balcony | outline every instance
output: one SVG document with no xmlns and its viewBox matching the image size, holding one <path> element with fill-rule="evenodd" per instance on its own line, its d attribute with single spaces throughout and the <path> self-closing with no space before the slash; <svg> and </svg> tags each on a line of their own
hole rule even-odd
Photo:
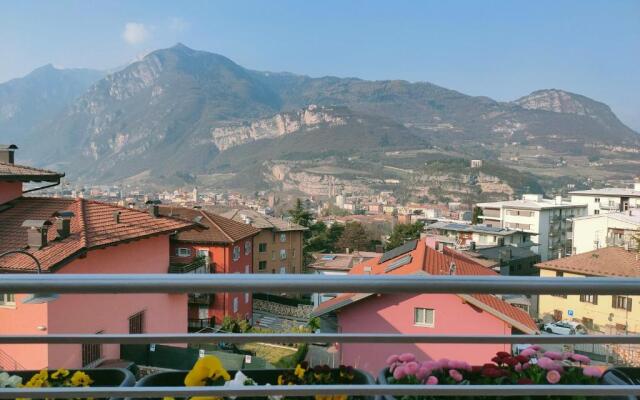
<svg viewBox="0 0 640 400">
<path fill-rule="evenodd" d="M 640 278 L 554 278 L 474 276 L 379 276 L 265 275 L 253 276 L 215 275 L 155 275 L 45 274 L 41 275 L 7 274 L 0 281 L 0 293 L 19 293 L 50 292 L 63 294 L 72 293 L 178 293 L 259 292 L 284 292 L 289 293 L 316 292 L 319 286 L 323 291 L 341 293 L 414 293 L 557 294 L 640 295 Z M 21 397 L 32 398 L 124 397 L 141 398 L 204 396 L 269 396 L 359 395 L 366 396 L 390 395 L 462 397 L 489 396 L 497 398 L 511 396 L 627 396 L 640 394 L 640 385 L 434 385 L 333 385 L 255 386 L 228 387 L 216 386 L 186 387 L 56 387 L 0 389 L 0 399 Z M 374 333 L 342 334 L 300 334 L 296 333 L 256 334 L 201 333 L 197 334 L 68 334 L 0 335 L 0 344 L 114 344 L 187 343 L 194 344 L 263 342 L 268 343 L 292 342 L 297 343 L 454 343 L 509 344 L 527 343 L 536 344 L 640 344 L 640 335 L 577 335 L 572 336 L 552 335 L 463 335 Z"/>
<path fill-rule="evenodd" d="M 189 304 L 202 305 L 212 305 L 214 301 L 215 297 L 215 296 L 211 294 L 197 293 L 193 293 L 189 294 L 188 299 Z"/>
</svg>

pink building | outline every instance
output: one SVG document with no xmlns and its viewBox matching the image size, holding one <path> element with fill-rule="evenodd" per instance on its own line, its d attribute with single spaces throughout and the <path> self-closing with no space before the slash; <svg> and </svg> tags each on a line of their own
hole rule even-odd
<svg viewBox="0 0 640 400">
<path fill-rule="evenodd" d="M 26 250 L 40 261 L 42 273 L 75 274 L 168 273 L 169 263 L 170 235 L 194 227 L 193 223 L 155 216 L 151 213 L 80 199 L 68 199 L 23 197 L 22 189 L 23 181 L 59 182 L 63 174 L 15 165 L 7 153 L 16 150 L 0 146 L 0 253 L 13 250 Z M 173 294 L 103 294 L 84 295 L 64 294 L 52 302 L 41 304 L 23 304 L 26 294 L 0 294 L 0 334 L 7 334 L 116 333 L 187 333 L 187 295 Z M 105 359 L 119 357 L 119 345 L 0 345 L 0 369 L 78 368 Z M 0 258 L 0 273 L 37 273 L 34 261 L 21 253 Z"/>
<path fill-rule="evenodd" d="M 240 273 L 247 274 L 253 272 L 253 238 L 261 231 L 248 224 L 238 222 L 207 211 L 179 207 L 163 206 L 159 208 L 162 215 L 199 223 L 199 229 L 180 232 L 171 238 L 171 271 L 178 273 L 214 273 L 219 274 Z M 253 308 L 252 296 L 250 292 L 236 293 L 189 295 L 189 319 L 191 329 L 196 331 L 206 326 L 219 325 L 224 317 L 241 318 L 251 321 Z M 201 263 L 193 263 L 197 258 Z"/>
<path fill-rule="evenodd" d="M 416 334 L 468 334 L 507 335 L 520 332 L 530 334 L 537 332 L 537 327 L 531 317 L 525 312 L 492 295 L 478 294 L 344 294 L 321 304 L 314 312 L 315 316 L 326 316 L 335 313 L 337 317 L 338 331 L 345 333 L 393 333 Z M 410 242 L 383 255 L 355 266 L 351 269 L 350 274 L 400 275 L 497 275 L 496 273 L 449 250 L 444 254 L 426 245 L 424 240 Z M 399 344 L 345 343 L 340 346 L 340 362 L 377 374 L 384 366 L 386 358 L 390 355 L 411 352 L 423 360 L 447 358 L 464 360 L 473 364 L 483 364 L 491 359 L 497 351 L 510 351 L 510 345 L 494 344 Z"/>
</svg>

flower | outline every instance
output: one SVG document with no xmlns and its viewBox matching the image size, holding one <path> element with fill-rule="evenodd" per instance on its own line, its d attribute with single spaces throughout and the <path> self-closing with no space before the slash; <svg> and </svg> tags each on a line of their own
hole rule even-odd
<svg viewBox="0 0 640 400">
<path fill-rule="evenodd" d="M 411 361 L 404 365 L 404 370 L 407 376 L 408 375 L 416 375 L 419 369 L 419 365 L 417 362 L 413 361 Z"/>
<path fill-rule="evenodd" d="M 6 372 L 2 372 L 1 374 L 0 372 L 0 388 L 15 388 L 22 384 L 22 378 L 16 375 L 10 375 Z"/>
<path fill-rule="evenodd" d="M 399 361 L 399 356 L 394 354 L 394 355 L 389 356 L 386 361 L 386 364 L 389 366 L 393 364 L 394 364 Z"/>
<path fill-rule="evenodd" d="M 511 354 L 503 351 L 500 351 L 496 353 L 497 357 L 502 358 L 512 357 L 511 356 Z"/>
<path fill-rule="evenodd" d="M 437 377 L 433 376 L 429 376 L 426 381 L 425 383 L 428 385 L 437 385 L 438 383 L 439 382 Z"/>
<path fill-rule="evenodd" d="M 590 377 L 599 378 L 602 376 L 603 372 L 599 368 L 591 366 L 583 368 L 583 374 L 586 376 Z"/>
<path fill-rule="evenodd" d="M 54 379 L 66 378 L 70 373 L 68 370 L 64 369 L 58 369 L 58 370 L 51 374 L 51 378 Z"/>
<path fill-rule="evenodd" d="M 528 349 L 532 349 L 537 352 L 538 351 L 539 351 L 543 348 L 539 345 L 531 345 L 533 346 L 529 346 Z"/>
<path fill-rule="evenodd" d="M 443 358 L 437 361 L 439 370 L 440 369 L 443 369 L 448 368 L 449 362 L 449 360 L 445 358 Z"/>
<path fill-rule="evenodd" d="M 303 379 L 306 371 L 305 367 L 304 369 L 299 363 L 294 370 L 294 375 L 300 379 Z"/>
<path fill-rule="evenodd" d="M 448 375 L 452 378 L 457 382 L 461 382 L 463 379 L 463 377 L 460 372 L 454 369 L 450 369 Z"/>
<path fill-rule="evenodd" d="M 256 384 L 252 379 L 247 377 L 245 374 L 240 371 L 237 371 L 233 379 L 225 382 L 223 387 L 233 388 L 237 388 L 245 386 L 251 386 Z M 232 400 L 236 398 L 235 396 L 227 396 Z"/>
<path fill-rule="evenodd" d="M 534 384 L 534 383 L 530 378 L 522 377 L 518 379 L 516 383 L 521 385 Z"/>
<path fill-rule="evenodd" d="M 531 347 L 530 347 L 521 351 L 519 355 L 522 356 L 526 357 L 530 357 L 536 354 L 538 352 L 535 350 Z"/>
<path fill-rule="evenodd" d="M 546 357 L 542 357 L 537 361 L 537 365 L 546 370 L 554 370 L 559 368 L 557 367 L 563 368 L 554 361 L 550 358 Z"/>
<path fill-rule="evenodd" d="M 74 386 L 79 386 L 86 387 L 93 383 L 94 382 L 90 377 L 90 376 L 85 373 L 81 371 L 76 371 L 71 378 L 71 384 Z"/>
<path fill-rule="evenodd" d="M 415 361 L 416 359 L 415 355 L 411 353 L 403 353 L 398 357 L 399 359 L 399 361 L 406 362 Z"/>
<path fill-rule="evenodd" d="M 471 365 L 464 361 L 453 360 L 449 362 L 448 367 L 454 369 L 462 370 L 471 371 Z"/>
<path fill-rule="evenodd" d="M 590 364 L 591 360 L 589 357 L 583 355 L 577 354 L 571 354 L 570 357 L 573 361 L 581 363 L 586 365 Z"/>
<path fill-rule="evenodd" d="M 416 374 L 416 378 L 420 380 L 421 381 L 423 380 L 430 375 L 431 375 L 432 372 L 433 371 L 424 365 L 422 365 Z"/>
<path fill-rule="evenodd" d="M 553 360 L 564 360 L 565 358 L 563 353 L 551 351 L 548 351 L 544 353 L 544 357 L 547 357 Z"/>
<path fill-rule="evenodd" d="M 400 365 L 402 366 L 399 366 L 394 370 L 393 375 L 394 379 L 399 380 L 403 379 L 407 374 L 406 373 L 404 366 Z"/>
<path fill-rule="evenodd" d="M 209 380 L 216 380 L 221 378 L 225 381 L 230 380 L 230 376 L 227 371 L 223 368 L 222 364 L 218 358 L 213 356 L 206 356 L 199 359 L 194 365 L 185 378 L 184 382 L 186 386 L 205 386 Z"/>
<path fill-rule="evenodd" d="M 561 375 L 558 371 L 554 370 L 549 370 L 546 375 L 546 380 L 551 384 L 556 384 L 560 381 L 561 377 Z"/>
</svg>

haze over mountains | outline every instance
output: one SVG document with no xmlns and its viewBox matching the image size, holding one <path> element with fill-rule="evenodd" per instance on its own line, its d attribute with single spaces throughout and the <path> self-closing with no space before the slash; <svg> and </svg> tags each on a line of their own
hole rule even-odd
<svg viewBox="0 0 640 400">
<path fill-rule="evenodd" d="M 199 174 L 232 173 L 256 173 L 265 163 L 275 159 L 287 160 L 324 159 L 331 157 L 357 157 L 365 153 L 410 150 L 451 145 L 472 150 L 480 143 L 524 142 L 558 151 L 574 151 L 594 145 L 638 145 L 640 136 L 620 122 L 608 106 L 583 96 L 556 89 L 536 91 L 513 102 L 499 102 L 486 97 L 474 97 L 424 82 L 412 83 L 398 80 L 380 81 L 330 77 L 314 78 L 288 73 L 274 73 L 249 70 L 220 55 L 191 49 L 180 44 L 173 47 L 156 51 L 121 70 L 106 76 L 99 72 L 86 70 L 58 70 L 49 66 L 43 67 L 23 78 L 0 84 L 0 142 L 14 142 L 22 147 L 20 157 L 36 164 L 66 171 L 68 176 L 94 182 L 108 182 L 137 176 L 186 179 Z"/>
</svg>

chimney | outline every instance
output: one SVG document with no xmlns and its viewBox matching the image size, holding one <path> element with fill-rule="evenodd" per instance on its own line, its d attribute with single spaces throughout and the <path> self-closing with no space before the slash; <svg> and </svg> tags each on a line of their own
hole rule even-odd
<svg viewBox="0 0 640 400">
<path fill-rule="evenodd" d="M 159 205 L 155 204 L 151 204 L 150 206 L 149 204 L 149 213 L 152 217 L 156 218 L 159 217 L 160 214 L 159 209 Z"/>
<path fill-rule="evenodd" d="M 121 211 L 114 211 L 112 214 L 113 219 L 116 224 L 119 224 L 120 222 Z"/>
<path fill-rule="evenodd" d="M 469 244 L 469 249 L 473 251 L 477 250 L 476 249 L 476 242 L 474 241 L 470 241 Z"/>
<path fill-rule="evenodd" d="M 21 226 L 28 228 L 27 235 L 28 233 L 28 245 L 30 248 L 41 249 L 47 245 L 47 234 L 48 228 L 53 224 L 47 220 L 25 220 Z"/>
<path fill-rule="evenodd" d="M 0 144 L 0 162 L 10 164 L 14 164 L 14 153 L 18 148 L 17 146 L 13 144 L 7 145 Z"/>
<path fill-rule="evenodd" d="M 62 240 L 70 236 L 71 230 L 71 220 L 74 216 L 73 212 L 65 210 L 66 211 L 59 211 L 54 214 L 56 218 L 56 224 L 58 239 Z"/>
</svg>

